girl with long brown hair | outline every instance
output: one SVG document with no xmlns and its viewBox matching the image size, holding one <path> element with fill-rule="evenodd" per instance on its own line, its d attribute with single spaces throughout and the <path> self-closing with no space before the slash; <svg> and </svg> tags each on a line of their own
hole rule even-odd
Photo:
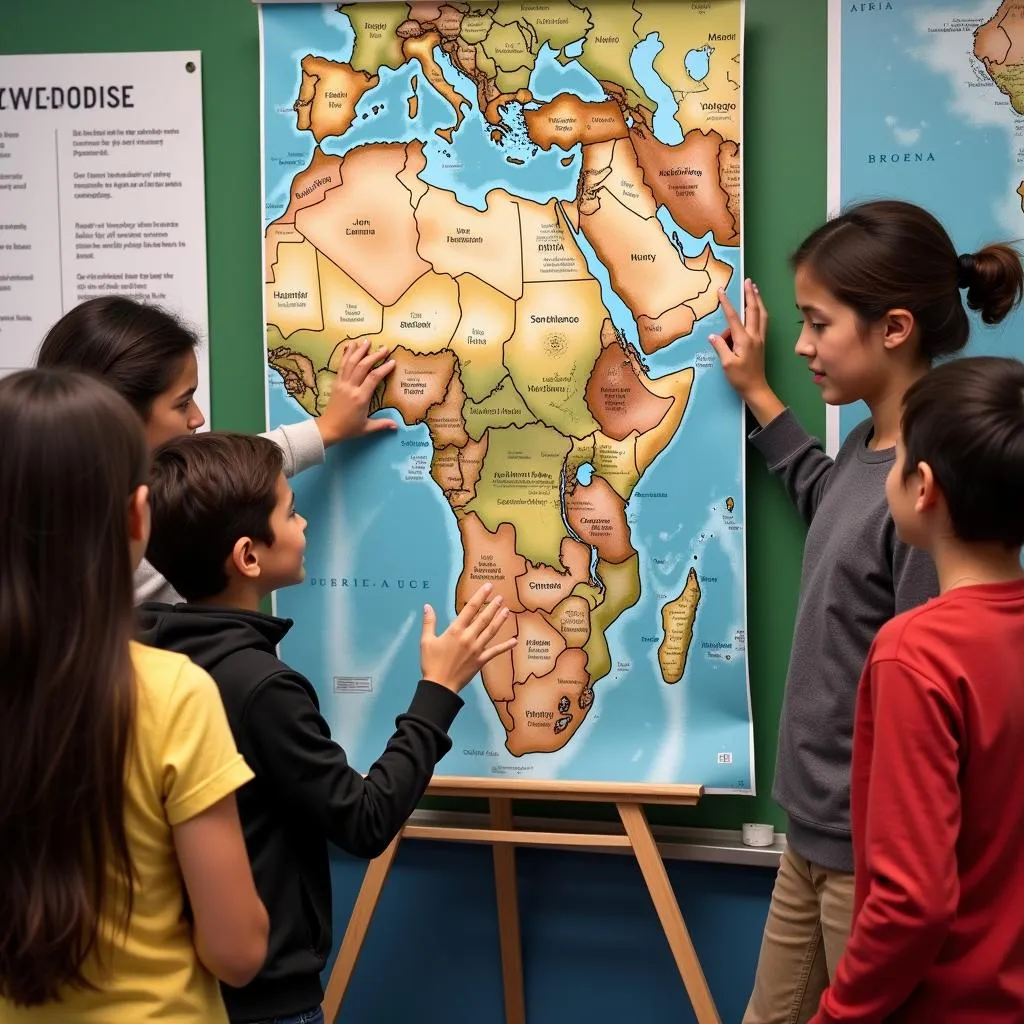
<svg viewBox="0 0 1024 1024">
<path fill-rule="evenodd" d="M 242 985 L 258 970 L 266 953 L 267 917 L 254 889 L 233 795 L 252 775 L 235 748 L 213 680 L 185 658 L 133 643 L 133 573 L 148 540 L 148 451 L 139 418 L 126 401 L 96 378 L 64 369 L 22 371 L 0 381 L 0 524 L 0 895 L 0 1023 L 52 1021 L 62 1024 L 166 1021 L 194 1024 L 227 1020 L 215 978 Z"/>
</svg>

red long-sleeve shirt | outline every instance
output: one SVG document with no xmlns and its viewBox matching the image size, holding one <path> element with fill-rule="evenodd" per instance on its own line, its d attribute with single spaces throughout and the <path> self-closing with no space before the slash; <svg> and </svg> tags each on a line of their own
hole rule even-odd
<svg viewBox="0 0 1024 1024">
<path fill-rule="evenodd" d="M 949 1024 L 1021 1024 L 1024 1020 L 1024 581 L 957 588 L 890 621 L 880 630 L 870 652 L 858 693 L 853 752 L 851 806 L 855 864 L 854 925 L 849 943 L 812 1024 L 893 1020 Z"/>
</svg>

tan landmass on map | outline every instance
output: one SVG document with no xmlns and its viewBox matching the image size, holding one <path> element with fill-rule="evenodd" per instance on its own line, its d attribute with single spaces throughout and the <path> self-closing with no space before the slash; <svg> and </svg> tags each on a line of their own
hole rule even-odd
<svg viewBox="0 0 1024 1024">
<path fill-rule="evenodd" d="M 463 410 L 467 433 L 473 440 L 479 440 L 491 429 L 525 425 L 536 422 L 536 416 L 532 413 L 515 387 L 510 377 L 506 375 L 495 389 L 479 402 L 468 400 Z"/>
<path fill-rule="evenodd" d="M 654 110 L 655 104 L 634 76 L 629 61 L 630 51 L 643 36 L 636 33 L 636 26 L 641 16 L 632 5 L 616 0 L 596 0 L 577 6 L 588 11 L 593 27 L 586 37 L 581 55 L 575 59 L 603 85 L 617 84 L 626 95 L 630 106 L 646 105 Z M 564 64 L 572 58 L 559 57 Z"/>
<path fill-rule="evenodd" d="M 594 281 L 583 255 L 557 200 L 552 199 L 543 206 L 523 199 L 516 199 L 519 210 L 522 256 L 523 280 L 529 282 Z"/>
<path fill-rule="evenodd" d="M 628 137 L 614 143 L 608 167 L 609 175 L 600 182 L 604 189 L 634 214 L 641 218 L 648 219 L 656 216 L 658 204 L 646 181 L 631 141 Z"/>
<path fill-rule="evenodd" d="M 303 236 L 295 229 L 293 224 L 288 224 L 275 221 L 266 230 L 264 241 L 264 260 L 265 264 L 264 277 L 265 283 L 271 283 L 274 279 L 273 265 L 277 260 L 277 248 L 280 243 L 300 243 L 304 241 Z"/>
<path fill-rule="evenodd" d="M 583 647 L 589 638 L 590 630 L 590 606 L 584 598 L 577 596 L 568 596 L 557 605 L 548 615 L 548 619 L 565 640 L 567 647 Z"/>
<path fill-rule="evenodd" d="M 512 652 L 513 660 L 513 675 L 514 683 L 525 682 L 531 675 L 544 676 L 553 670 L 558 657 L 566 647 L 565 641 L 540 612 L 525 611 L 517 614 L 517 623 L 519 642 Z"/>
<path fill-rule="evenodd" d="M 460 320 L 449 345 L 460 364 L 463 386 L 469 399 L 479 402 L 494 390 L 507 373 L 503 361 L 504 345 L 515 329 L 516 315 L 516 303 L 504 293 L 485 283 L 472 273 L 465 273 L 458 277 Z"/>
<path fill-rule="evenodd" d="M 667 236 L 659 220 L 654 216 L 647 218 L 639 216 L 617 199 L 612 191 L 603 183 L 595 191 L 600 204 L 589 213 L 581 206 L 580 229 L 595 250 L 608 271 L 614 289 L 635 317 L 645 316 L 655 319 L 679 304 L 696 298 L 708 288 L 708 274 L 688 268 L 680 251 Z"/>
<path fill-rule="evenodd" d="M 354 69 L 375 75 L 380 67 L 387 67 L 397 71 L 405 62 L 397 30 L 405 20 L 406 6 L 394 3 L 373 3 L 359 2 L 343 5 L 338 9 L 349 18 L 354 34 L 354 43 L 350 64 Z"/>
<path fill-rule="evenodd" d="M 639 556 L 635 554 L 625 561 L 615 564 L 599 560 L 597 564 L 597 576 L 604 584 L 603 598 L 593 611 L 591 617 L 591 633 L 584 649 L 587 654 L 587 670 L 592 681 L 600 680 L 611 671 L 611 661 L 605 632 L 621 614 L 639 601 L 641 590 L 639 570 Z"/>
<path fill-rule="evenodd" d="M 431 355 L 416 354 L 398 346 L 392 353 L 396 366 L 385 381 L 381 402 L 382 407 L 397 408 L 407 426 L 424 421 L 429 407 L 442 402 L 455 369 L 454 356 L 448 351 Z"/>
<path fill-rule="evenodd" d="M 413 141 L 406 146 L 406 159 L 404 167 L 398 175 L 398 179 L 409 193 L 412 206 L 416 207 L 426 193 L 429 186 L 419 178 L 419 174 L 426 168 L 426 159 L 424 153 L 424 144 L 419 141 Z"/>
<path fill-rule="evenodd" d="M 458 286 L 451 276 L 428 271 L 415 281 L 394 304 L 384 309 L 383 332 L 391 343 L 395 343 L 412 352 L 423 354 L 436 353 L 446 349 L 457 327 L 460 315 Z"/>
<path fill-rule="evenodd" d="M 475 499 L 465 507 L 475 513 L 492 533 L 502 523 L 511 523 L 515 527 L 518 552 L 535 565 L 543 564 L 560 568 L 560 542 L 567 533 L 562 514 L 559 488 L 562 465 L 570 446 L 567 440 L 550 428 L 538 423 L 519 427 L 491 428 L 488 433 L 488 446 Z"/>
<path fill-rule="evenodd" d="M 427 410 L 425 420 L 435 447 L 454 446 L 459 449 L 468 442 L 462 411 L 466 396 L 463 390 L 459 373 L 455 372 L 451 378 L 444 399 Z"/>
<path fill-rule="evenodd" d="M 692 641 L 694 625 L 701 592 L 695 569 L 690 567 L 683 589 L 678 597 L 666 603 L 662 609 L 662 625 L 663 639 L 658 650 L 658 659 L 664 681 L 670 684 L 678 683 L 683 676 L 688 654 Z"/>
<path fill-rule="evenodd" d="M 356 116 L 356 106 L 363 95 L 379 83 L 378 76 L 355 70 L 348 64 L 335 62 L 322 57 L 308 55 L 301 61 L 302 77 L 299 94 L 295 104 L 298 129 L 311 132 L 318 144 L 328 137 L 343 135 L 350 127 Z"/>
<path fill-rule="evenodd" d="M 531 676 L 524 682 L 513 685 L 513 698 L 504 710 L 509 721 L 506 747 L 515 755 L 537 752 L 552 752 L 565 746 L 585 717 L 593 698 L 586 655 L 581 649 L 565 649 L 559 657 L 552 671 L 543 677 Z"/>
<path fill-rule="evenodd" d="M 496 88 L 487 90 L 488 98 L 486 105 L 483 109 L 485 118 L 490 124 L 503 125 L 501 109 L 510 102 L 516 102 L 524 105 L 533 101 L 533 94 L 527 89 L 518 89 L 512 92 L 499 92 Z M 500 133 L 503 137 L 504 127 Z"/>
<path fill-rule="evenodd" d="M 342 184 L 341 167 L 341 158 L 323 153 L 318 144 L 314 149 L 311 162 L 308 168 L 298 173 L 293 180 L 289 193 L 289 204 L 285 211 L 273 224 L 277 225 L 294 224 L 295 215 L 297 211 L 321 202 L 328 190 Z"/>
<path fill-rule="evenodd" d="M 636 462 L 636 444 L 639 434 L 635 429 L 625 439 L 617 440 L 600 433 L 594 435 L 595 449 L 593 460 L 594 473 L 608 483 L 623 501 L 628 501 L 640 477 Z"/>
<path fill-rule="evenodd" d="M 527 610 L 553 611 L 558 604 L 568 598 L 577 584 L 589 580 L 590 570 L 590 556 L 589 547 L 567 536 L 562 539 L 560 550 L 560 559 L 565 571 L 546 565 L 529 565 L 526 570 L 516 581 L 520 602 Z"/>
<path fill-rule="evenodd" d="M 637 441 L 636 462 L 641 476 L 665 448 L 678 429 L 688 404 L 693 382 L 694 372 L 693 368 L 687 368 L 659 378 L 647 378 L 644 382 L 645 387 L 657 396 L 671 399 L 672 404 L 660 422 L 650 430 L 641 434 Z"/>
<path fill-rule="evenodd" d="M 321 299 L 324 329 L 330 339 L 342 340 L 378 335 L 383 329 L 384 308 L 347 274 L 317 249 L 317 269 Z"/>
<path fill-rule="evenodd" d="M 430 31 L 418 36 L 412 36 L 402 39 L 402 52 L 406 61 L 414 59 L 419 60 L 427 80 L 442 97 L 452 105 L 455 116 L 455 123 L 449 128 L 435 130 L 437 134 L 451 144 L 454 135 L 464 120 L 463 106 L 469 104 L 468 100 L 454 89 L 448 82 L 433 55 L 433 50 L 441 41 L 441 34 L 436 31 Z"/>
<path fill-rule="evenodd" d="M 514 612 L 524 611 L 524 607 L 520 601 L 516 585 L 517 577 L 526 571 L 526 560 L 517 552 L 515 527 L 509 523 L 502 523 L 492 533 L 474 512 L 459 517 L 458 525 L 463 544 L 464 558 L 463 570 L 457 585 L 457 604 L 460 608 L 485 582 L 493 585 L 495 596 L 501 596 L 509 609 Z"/>
<path fill-rule="evenodd" d="M 714 312 L 719 306 L 718 290 L 726 288 L 731 279 L 733 272 L 732 266 L 714 256 L 712 247 L 708 243 L 699 255 L 692 257 L 687 257 L 683 260 L 689 269 L 707 274 L 709 279 L 707 288 L 696 298 L 688 301 L 698 320 Z"/>
<path fill-rule="evenodd" d="M 515 332 L 504 347 L 504 363 L 523 401 L 537 418 L 566 437 L 583 437 L 599 428 L 585 402 L 585 388 L 601 349 L 600 336 L 593 329 L 603 310 L 599 282 L 591 279 L 558 283 L 527 283 L 519 305 Z"/>
<path fill-rule="evenodd" d="M 267 323 L 277 327 L 285 340 L 297 330 L 321 331 L 323 325 L 317 271 L 317 250 L 306 240 L 296 243 L 278 243 L 276 247 L 276 259 L 272 265 L 272 280 L 265 285 L 265 299 Z"/>
<path fill-rule="evenodd" d="M 501 93 L 513 92 L 528 85 L 535 63 L 536 55 L 534 39 L 525 25 L 514 21 L 508 24 L 493 23 L 486 37 L 480 41 L 481 50 L 496 66 L 495 84 Z"/>
<path fill-rule="evenodd" d="M 431 465 L 431 476 L 448 498 L 452 492 L 461 490 L 463 482 L 459 458 L 460 449 L 454 445 L 437 449 L 433 455 Z"/>
<path fill-rule="evenodd" d="M 658 204 L 666 207 L 676 224 L 697 239 L 711 231 L 717 244 L 732 246 L 739 245 L 739 173 L 738 150 L 733 142 L 728 143 L 716 131 L 689 130 L 682 143 L 672 146 L 658 140 L 649 126 L 637 118 L 630 132 L 630 139 L 646 183 Z M 725 182 L 721 165 L 723 158 L 728 164 Z"/>
<path fill-rule="evenodd" d="M 628 137 L 628 132 L 622 112 L 618 104 L 610 100 L 599 103 L 587 102 L 572 94 L 563 93 L 536 109 L 525 109 L 524 116 L 530 138 L 543 150 L 548 150 L 555 146 L 568 150 L 578 143 L 589 145 Z"/>
<path fill-rule="evenodd" d="M 710 244 L 698 256 L 684 257 L 683 263 L 689 269 L 706 275 L 706 286 L 696 295 L 658 317 L 641 316 L 636 320 L 641 347 L 645 353 L 651 354 L 692 332 L 695 322 L 715 311 L 720 305 L 718 290 L 726 287 L 731 279 L 733 272 L 732 266 L 714 257 Z"/>
<path fill-rule="evenodd" d="M 485 210 L 479 211 L 459 203 L 452 192 L 428 186 L 415 208 L 419 255 L 440 273 L 458 275 L 469 269 L 477 277 L 514 300 L 522 296 L 522 262 L 517 243 L 520 235 L 519 204 L 505 191 L 497 189 L 487 193 Z"/>
<path fill-rule="evenodd" d="M 1024 0 L 1003 0 L 994 15 L 976 30 L 974 38 L 974 53 L 983 63 L 987 72 L 995 84 L 1008 98 L 1016 114 L 1024 114 Z M 1016 190 L 1024 212 L 1024 180 Z"/>
<path fill-rule="evenodd" d="M 571 492 L 566 494 L 565 503 L 566 518 L 576 535 L 586 544 L 595 548 L 601 560 L 611 563 L 621 563 L 635 554 L 625 513 L 625 502 L 604 479 L 595 474 L 588 486 L 577 484 Z"/>
<path fill-rule="evenodd" d="M 417 255 L 418 234 L 409 192 L 397 178 L 406 164 L 406 146 L 399 144 L 377 144 L 356 148 L 341 161 L 345 184 L 328 192 L 322 202 L 297 212 L 295 219 L 297 229 L 335 264 L 343 270 L 380 304 L 390 307 L 420 277 L 432 268 Z"/>
<path fill-rule="evenodd" d="M 476 489 L 482 469 L 487 447 L 487 435 L 478 441 L 470 440 L 459 449 L 459 466 L 462 477 L 462 484 L 460 488 L 452 492 L 448 497 L 453 509 L 461 508 L 476 496 Z"/>
<path fill-rule="evenodd" d="M 601 430 L 611 438 L 622 440 L 634 431 L 643 434 L 652 429 L 665 417 L 672 405 L 671 399 L 658 396 L 641 379 L 642 371 L 634 359 L 616 343 L 604 345 L 595 363 L 586 387 L 586 403 Z"/>
<path fill-rule="evenodd" d="M 577 6 L 562 0 L 551 0 L 547 2 L 506 2 L 502 1 L 498 12 L 503 22 L 516 21 L 528 28 L 535 48 L 539 47 L 546 42 L 554 50 L 560 50 L 569 44 L 587 35 L 592 24 L 584 5 Z"/>
<path fill-rule="evenodd" d="M 685 302 L 654 318 L 642 315 L 636 321 L 641 348 L 647 354 L 652 354 L 675 341 L 692 333 L 696 320 L 696 315 L 692 306 Z"/>
</svg>

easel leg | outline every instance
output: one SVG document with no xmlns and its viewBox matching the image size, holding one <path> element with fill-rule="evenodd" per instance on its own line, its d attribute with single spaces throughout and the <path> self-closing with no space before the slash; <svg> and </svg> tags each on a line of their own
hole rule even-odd
<svg viewBox="0 0 1024 1024">
<path fill-rule="evenodd" d="M 493 846 L 494 869 L 495 875 L 506 1024 L 525 1024 L 525 1008 L 524 985 L 514 846 L 497 843 Z M 512 830 L 513 820 L 511 800 L 504 798 L 490 798 L 490 824 L 493 829 Z"/>
<path fill-rule="evenodd" d="M 325 993 L 323 1009 L 326 1024 L 335 1024 L 349 983 L 386 879 L 396 854 L 401 837 L 400 832 L 383 853 L 369 863 L 349 920 Z"/>
<path fill-rule="evenodd" d="M 641 805 L 630 803 L 617 803 L 617 809 L 632 846 L 699 1024 L 720 1024 L 720 1019 L 669 880 L 665 867 Z"/>
</svg>

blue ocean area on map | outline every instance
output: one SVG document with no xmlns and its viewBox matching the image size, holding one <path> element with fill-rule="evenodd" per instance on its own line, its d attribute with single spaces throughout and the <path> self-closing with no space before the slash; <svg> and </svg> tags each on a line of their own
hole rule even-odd
<svg viewBox="0 0 1024 1024">
<path fill-rule="evenodd" d="M 503 727 L 479 678 L 463 694 L 467 705 L 452 728 L 453 748 L 438 770 L 447 775 L 496 775 L 613 781 L 703 782 L 710 790 L 750 791 L 752 769 L 745 626 L 743 416 L 706 339 L 725 325 L 718 310 L 697 323 L 690 336 L 642 358 L 652 380 L 691 366 L 696 376 L 683 423 L 669 444 L 642 476 L 626 508 L 632 543 L 640 555 L 641 597 L 606 630 L 613 671 L 594 685 L 594 706 L 569 743 L 556 752 L 511 756 Z M 285 658 L 314 682 L 333 732 L 361 771 L 370 766 L 411 697 L 419 676 L 419 635 L 424 602 L 434 605 L 441 629 L 453 617 L 455 587 L 464 563 L 456 516 L 431 475 L 432 440 L 425 424 L 405 426 L 392 408 L 379 413 L 400 423 L 398 431 L 343 444 L 329 452 L 326 471 L 307 472 L 293 481 L 298 509 L 308 516 L 307 582 L 277 594 L 276 612 L 297 622 L 282 647 Z M 541 203 L 575 198 L 582 148 L 543 150 L 528 136 L 521 105 L 512 101 L 503 108 L 505 139 L 497 146 L 476 101 L 477 87 L 438 50 L 433 51 L 447 81 L 470 101 L 451 145 L 434 132 L 454 125 L 452 106 L 431 86 L 418 60 L 380 72 L 380 84 L 362 97 L 349 130 L 322 143 L 324 152 L 339 156 L 368 143 L 422 141 L 427 164 L 421 180 L 452 192 L 463 205 L 485 210 L 487 193 L 496 188 Z M 294 104 L 301 81 L 299 63 L 308 53 L 343 62 L 352 58 L 353 32 L 347 17 L 332 6 L 296 4 L 263 7 L 265 226 L 284 212 L 293 176 L 308 165 L 315 145 L 310 133 L 297 130 Z M 662 681 L 658 660 L 662 605 L 680 595 L 691 567 L 697 572 L 702 592 L 684 679 L 673 686 Z M 654 32 L 632 48 L 632 72 L 657 105 L 653 123 L 656 136 L 671 145 L 682 141 L 674 96 L 652 66 L 664 44 Z M 598 82 L 575 60 L 562 67 L 547 44 L 540 47 L 529 87 L 537 104 L 565 92 L 599 103 L 606 97 Z M 590 241 L 578 230 L 575 239 L 601 289 L 602 301 L 623 342 L 639 349 L 637 326 Z M 734 269 L 727 291 L 740 302 L 740 250 L 686 233 L 661 206 L 658 223 L 689 258 L 706 249 Z M 278 372 L 268 369 L 268 420 L 273 427 L 308 415 L 288 394 Z M 419 111 L 411 121 L 407 103 L 412 75 L 418 76 Z M 590 486 L 595 468 L 587 462 L 575 474 L 580 487 Z"/>
<path fill-rule="evenodd" d="M 938 217 L 950 233 L 958 252 L 972 252 L 989 242 L 1024 239 L 1024 217 L 1016 190 L 1022 179 L 1019 151 L 1024 118 L 1015 113 L 973 52 L 977 28 L 998 13 L 999 0 L 936 2 L 932 0 L 903 0 L 868 14 L 857 5 L 831 0 L 839 5 L 841 40 L 841 142 L 840 199 L 842 208 L 856 201 L 887 197 L 906 199 L 924 206 Z M 1018 314 L 998 327 L 987 327 L 972 313 L 972 338 L 968 354 L 1024 355 L 1023 321 Z M 841 438 L 869 414 L 862 402 L 839 409 Z"/>
</svg>

